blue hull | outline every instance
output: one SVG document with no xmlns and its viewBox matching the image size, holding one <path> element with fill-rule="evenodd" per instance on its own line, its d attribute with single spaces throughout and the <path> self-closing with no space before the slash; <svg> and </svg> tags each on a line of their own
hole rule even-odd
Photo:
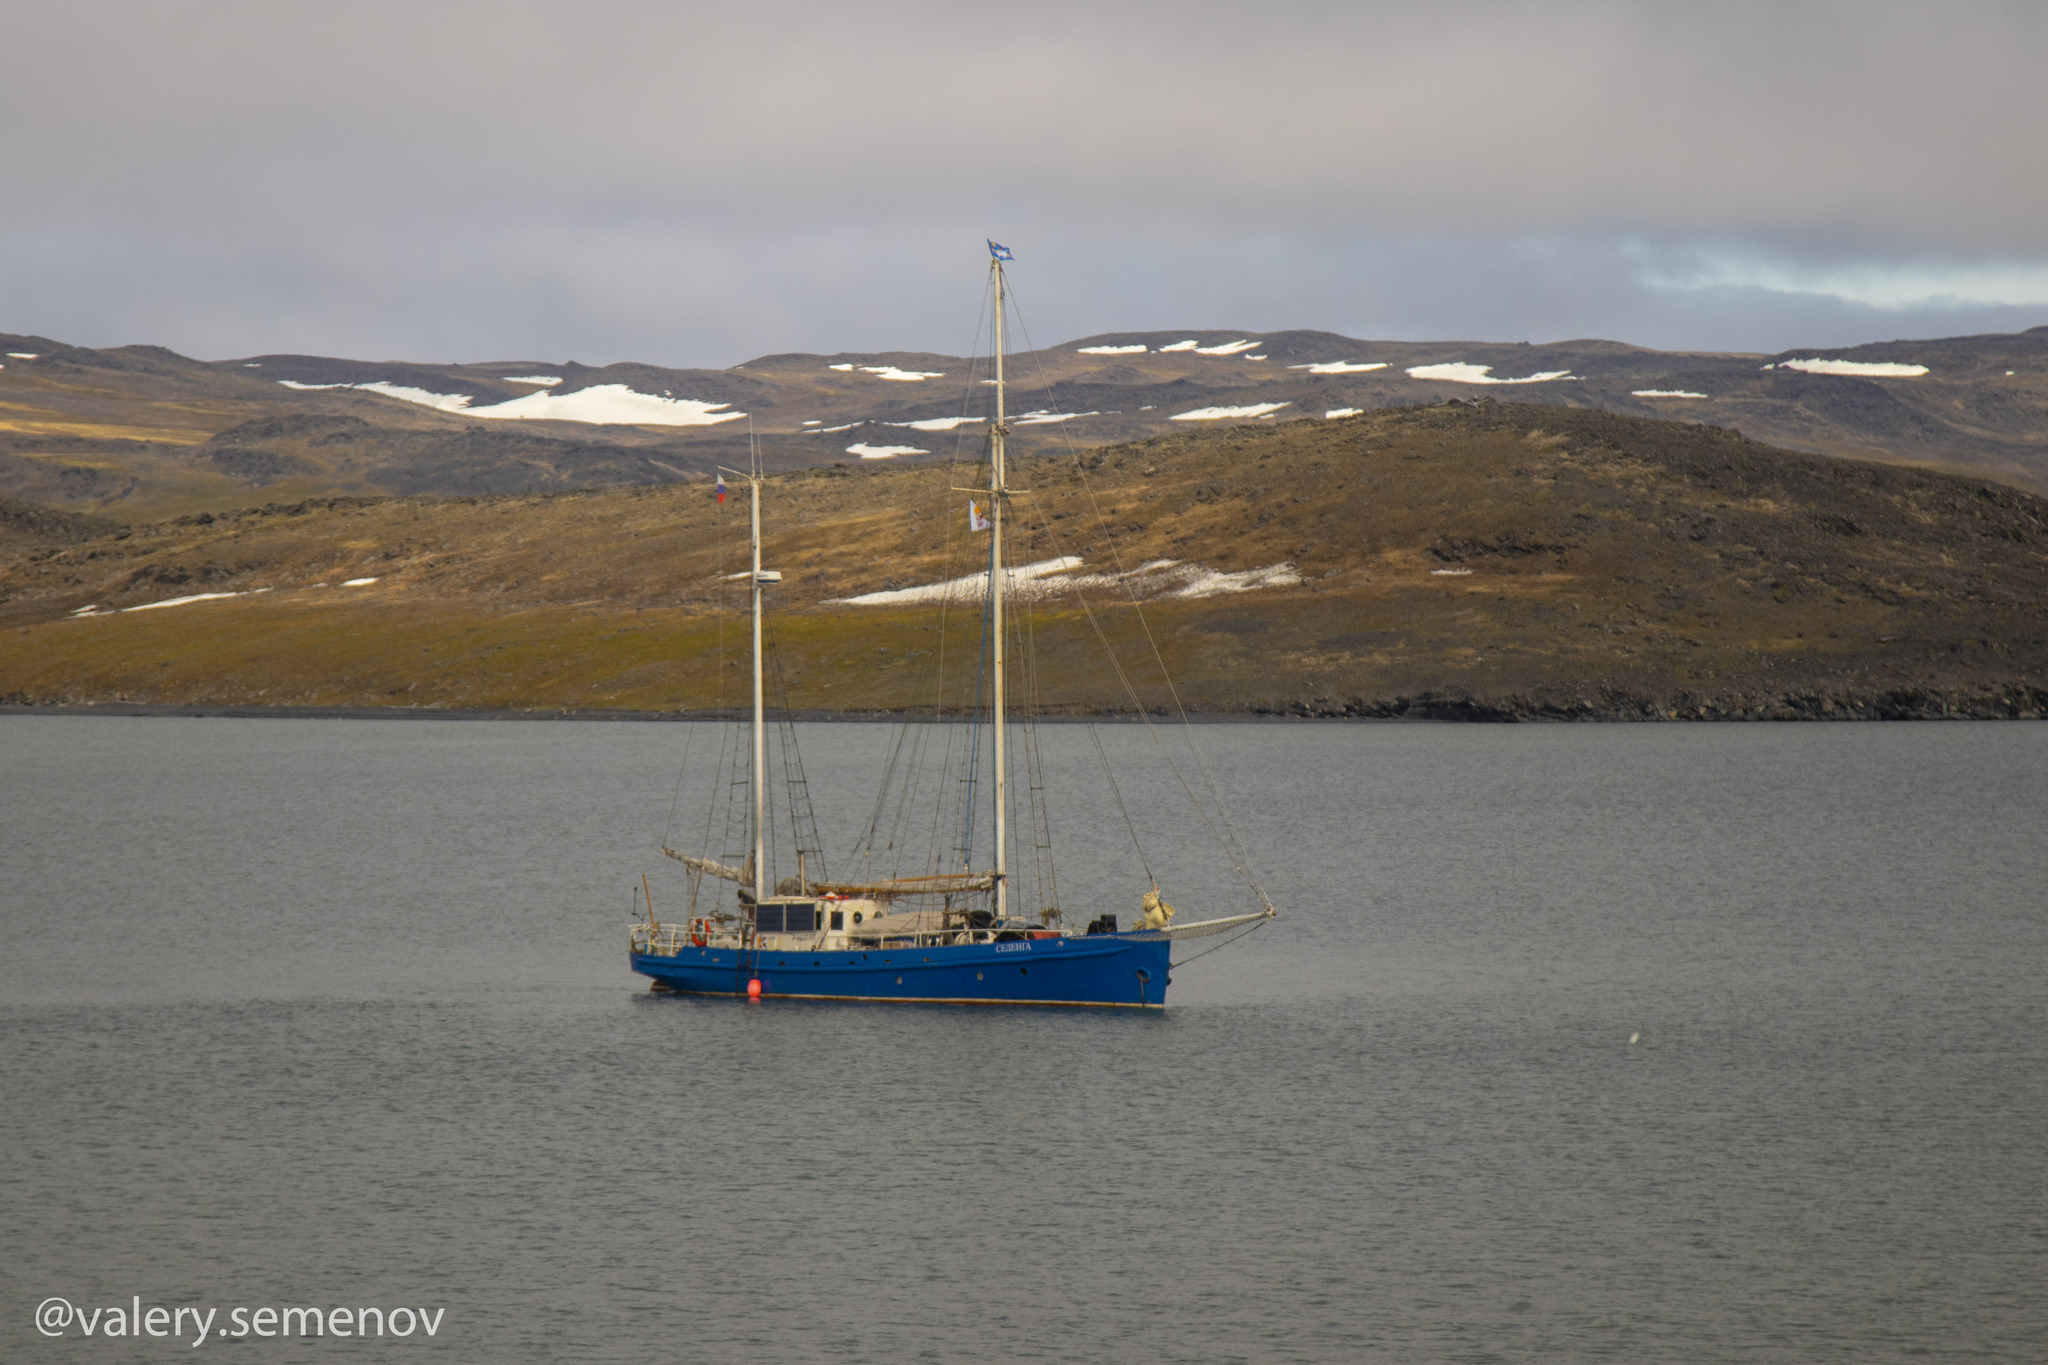
<svg viewBox="0 0 2048 1365">
<path fill-rule="evenodd" d="M 926 1003 L 1091 1006 L 1163 1009 L 1168 980 L 1170 942 L 1109 934 L 988 944 L 859 951 L 784 952 L 726 948 L 687 948 L 675 956 L 630 953 L 631 969 L 674 991 L 703 995 L 747 996 L 749 981 L 760 979 L 764 998 Z"/>
</svg>

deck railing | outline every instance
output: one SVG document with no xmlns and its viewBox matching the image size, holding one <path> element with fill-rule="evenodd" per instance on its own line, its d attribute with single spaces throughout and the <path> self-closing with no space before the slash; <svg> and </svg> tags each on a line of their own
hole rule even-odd
<svg viewBox="0 0 2048 1365">
<path fill-rule="evenodd" d="M 630 928 L 629 947 L 632 952 L 656 956 L 675 956 L 687 948 L 706 947 L 737 948 L 744 945 L 736 925 L 698 918 L 679 923 L 665 922 L 654 925 L 636 923 Z"/>
<path fill-rule="evenodd" d="M 1029 931 L 964 928 L 901 934 L 862 934 L 859 928 L 844 932 L 772 933 L 744 937 L 739 927 L 730 921 L 718 922 L 700 918 L 679 923 L 665 922 L 655 925 L 636 923 L 630 927 L 629 951 L 649 956 L 675 956 L 690 948 L 749 949 L 762 952 L 798 952 L 823 950 L 829 940 L 837 950 L 882 950 L 986 944 L 1012 938 L 1053 936 L 1053 930 Z"/>
</svg>

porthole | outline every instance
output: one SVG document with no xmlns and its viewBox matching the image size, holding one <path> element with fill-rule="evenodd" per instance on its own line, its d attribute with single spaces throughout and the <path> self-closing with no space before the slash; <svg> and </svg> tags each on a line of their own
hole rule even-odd
<svg viewBox="0 0 2048 1365">
<path fill-rule="evenodd" d="M 1020 968 L 1020 975 L 1028 977 L 1028 968 Z"/>
</svg>

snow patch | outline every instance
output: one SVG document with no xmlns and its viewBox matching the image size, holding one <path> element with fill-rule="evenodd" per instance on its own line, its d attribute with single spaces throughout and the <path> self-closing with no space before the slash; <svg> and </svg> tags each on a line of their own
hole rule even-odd
<svg viewBox="0 0 2048 1365">
<path fill-rule="evenodd" d="M 961 416 L 913 420 L 908 422 L 887 422 L 883 424 L 897 427 L 929 432 L 942 432 L 951 431 L 964 424 L 981 422 L 987 419 L 979 417 Z"/>
<path fill-rule="evenodd" d="M 1283 402 L 1236 406 L 1226 406 L 1203 408 L 1173 415 L 1169 420 L 1184 421 L 1263 417 L 1290 404 Z"/>
<path fill-rule="evenodd" d="M 1187 339 L 1182 341 L 1163 346 L 1158 348 L 1160 353 L 1188 352 L 1196 350 L 1199 345 L 1198 339 Z"/>
<path fill-rule="evenodd" d="M 248 362 L 243 365 L 244 368 L 261 368 L 261 362 Z"/>
<path fill-rule="evenodd" d="M 822 426 L 822 419 L 805 420 L 800 425 L 804 427 Z"/>
<path fill-rule="evenodd" d="M 1187 584 L 1168 595 L 1178 598 L 1194 598 L 1249 591 L 1262 588 L 1292 586 L 1302 582 L 1299 573 L 1292 563 L 1283 563 L 1236 572 L 1208 570 L 1195 566 L 1197 572 Z"/>
<path fill-rule="evenodd" d="M 1676 398 L 1703 399 L 1710 396 L 1705 393 L 1681 390 L 1659 390 L 1651 389 L 1631 391 L 1631 396 L 1650 398 Z"/>
<path fill-rule="evenodd" d="M 1289 366 L 1289 370 L 1304 370 L 1314 375 L 1328 375 L 1358 373 L 1374 371 L 1388 367 L 1388 362 L 1365 362 L 1333 361 Z"/>
<path fill-rule="evenodd" d="M 6 354 L 9 359 L 32 360 L 40 358 L 38 353 L 25 353 L 11 352 Z"/>
<path fill-rule="evenodd" d="M 465 410 L 466 415 L 481 418 L 559 420 L 608 425 L 615 424 L 674 426 L 714 425 L 747 416 L 742 412 L 724 411 L 731 405 L 642 394 L 621 383 L 592 386 L 563 394 L 543 390 L 488 407 Z"/>
<path fill-rule="evenodd" d="M 1344 407 L 1327 410 L 1325 414 L 1325 419 L 1338 419 L 1357 415 L 1365 410 L 1354 407 Z"/>
<path fill-rule="evenodd" d="M 560 376 L 505 376 L 503 382 L 535 385 L 545 387 L 557 386 L 563 382 Z"/>
<path fill-rule="evenodd" d="M 1108 345 L 1077 348 L 1077 354 L 1096 355 L 1116 355 L 1146 353 L 1149 348 L 1141 343 L 1131 345 Z"/>
<path fill-rule="evenodd" d="M 1473 570 L 1463 567 L 1435 569 L 1430 571 L 1432 576 L 1468 576 L 1472 574 Z"/>
<path fill-rule="evenodd" d="M 731 405 L 637 393 L 624 384 L 598 385 L 559 395 L 543 390 L 481 408 L 472 408 L 470 394 L 443 394 L 382 381 L 316 384 L 280 379 L 280 385 L 300 390 L 354 389 L 371 392 L 475 418 L 513 420 L 559 420 L 608 425 L 615 424 L 676 426 L 712 425 L 744 417 L 746 413 L 721 411 Z"/>
<path fill-rule="evenodd" d="M 1114 588 L 1139 597 L 1200 597 L 1264 586 L 1286 586 L 1300 581 L 1289 563 L 1233 573 L 1226 573 L 1172 559 L 1155 560 L 1123 573 L 1075 574 L 1046 583 L 1043 590 L 1048 596 L 1053 589 Z"/>
<path fill-rule="evenodd" d="M 1094 411 L 1082 413 L 1076 412 L 1058 413 L 1047 410 L 1038 410 L 1026 414 L 1015 420 L 1015 425 L 1031 425 L 1057 423 L 1080 417 L 1102 415 Z"/>
<path fill-rule="evenodd" d="M 1247 340 L 1240 340 L 1206 347 L 1198 346 L 1194 348 L 1196 354 L 1208 356 L 1228 356 L 1255 349 L 1262 342 Z"/>
<path fill-rule="evenodd" d="M 1079 556 L 1068 556 L 1010 568 L 1005 573 L 1005 596 L 1037 601 L 1086 588 L 1113 589 L 1146 597 L 1193 598 L 1299 584 L 1301 580 L 1295 566 L 1288 562 L 1237 572 L 1225 572 L 1169 559 L 1151 561 L 1123 573 L 1074 573 L 1084 562 Z M 987 575 L 982 572 L 935 584 L 875 592 L 833 601 L 845 605 L 902 605 L 926 603 L 979 601 L 986 595 Z"/>
<path fill-rule="evenodd" d="M 916 382 L 943 376 L 943 372 L 924 372 L 908 371 L 892 366 L 856 366 L 851 363 L 828 366 L 832 371 L 851 372 L 857 369 L 862 373 L 874 375 L 882 379 L 903 382 Z"/>
<path fill-rule="evenodd" d="M 1811 358 L 1778 362 L 1778 368 L 1790 369 L 1813 374 L 1873 377 L 1919 377 L 1929 373 L 1928 367 L 1923 365 L 1882 362 L 1861 362 L 1833 359 Z"/>
<path fill-rule="evenodd" d="M 864 460 L 895 458 L 902 455 L 914 455 L 930 453 L 920 448 L 904 446 L 872 446 L 863 442 L 846 447 L 846 452 L 853 454 Z"/>
<path fill-rule="evenodd" d="M 393 384 L 383 381 L 373 381 L 365 383 L 345 386 L 364 390 L 446 411 L 464 411 L 473 400 L 470 395 L 440 394 L 418 388 Z"/>
<path fill-rule="evenodd" d="M 1409 367 L 1405 372 L 1412 378 L 1472 384 L 1523 384 L 1578 379 L 1567 371 L 1539 372 L 1525 377 L 1508 379 L 1493 377 L 1490 372 L 1492 367 L 1459 362 Z"/>
<path fill-rule="evenodd" d="M 843 433 L 865 424 L 861 422 L 855 422 L 833 427 L 818 427 L 814 430 L 803 432 L 799 434 L 832 434 Z"/>
<path fill-rule="evenodd" d="M 851 605 L 895 605 L 975 600 L 985 595 L 988 574 L 984 572 L 942 582 L 903 589 L 880 591 L 842 599 L 828 599 L 833 602 Z M 1052 574 L 1062 573 L 1082 565 L 1081 557 L 1068 556 L 1005 569 L 1005 589 L 1007 594 Z"/>
<path fill-rule="evenodd" d="M 341 585 L 351 587 L 371 585 L 379 581 L 379 577 L 364 577 L 344 581 Z"/>
<path fill-rule="evenodd" d="M 245 592 L 219 592 L 198 594 L 163 600 L 122 609 L 123 613 L 169 607 L 209 600 L 216 600 L 253 594 Z M 269 591 L 267 589 L 259 589 L 255 592 Z"/>
<path fill-rule="evenodd" d="M 354 384 L 342 382 L 318 384 L 287 380 L 279 380 L 281 386 L 303 391 L 343 389 L 354 389 L 366 391 L 451 412 L 466 411 L 472 399 L 469 394 L 441 394 L 414 387 L 397 385 L 382 380 Z"/>
</svg>

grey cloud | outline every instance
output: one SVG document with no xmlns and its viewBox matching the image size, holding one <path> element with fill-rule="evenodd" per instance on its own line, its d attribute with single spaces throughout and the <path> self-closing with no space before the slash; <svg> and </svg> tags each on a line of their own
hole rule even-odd
<svg viewBox="0 0 2048 1365">
<path fill-rule="evenodd" d="M 2040 256 L 2048 173 L 2032 110 L 2048 22 L 2036 5 L 1648 5 L 1060 4 L 991 9 L 941 5 L 133 5 L 11 7 L 0 65 L 0 115 L 17 134 L 0 146 L 0 296 L 8 325 L 94 343 L 149 339 L 212 355 L 276 349 L 472 358 L 512 354 L 724 364 L 767 350 L 959 346 L 970 318 L 980 235 L 1011 238 L 1047 290 L 1037 323 L 1056 335 L 1134 326 L 1315 326 L 1388 335 L 1619 333 L 1650 344 L 1777 346 L 1800 340 L 1781 329 L 2027 315 L 1989 305 L 1882 312 L 1785 289 L 1656 287 L 1644 257 L 1712 243 L 1764 259 L 1913 263 Z"/>
</svg>

